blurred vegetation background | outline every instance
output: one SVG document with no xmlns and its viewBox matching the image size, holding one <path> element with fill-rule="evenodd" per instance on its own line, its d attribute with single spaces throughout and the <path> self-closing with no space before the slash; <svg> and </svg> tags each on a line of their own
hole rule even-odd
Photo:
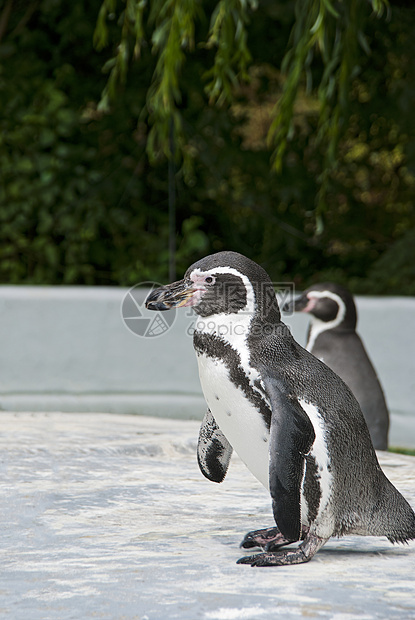
<svg viewBox="0 0 415 620">
<path fill-rule="evenodd" d="M 225 249 L 240 251 L 263 265 L 275 281 L 294 281 L 299 290 L 317 281 L 332 280 L 346 285 L 357 293 L 415 295 L 415 9 L 412 1 L 341 0 L 250 0 L 95 0 L 4 0 L 0 8 L 0 282 L 14 284 L 70 284 L 131 285 L 144 280 L 168 281 L 173 209 L 175 257 L 178 277 L 200 256 Z"/>
</svg>

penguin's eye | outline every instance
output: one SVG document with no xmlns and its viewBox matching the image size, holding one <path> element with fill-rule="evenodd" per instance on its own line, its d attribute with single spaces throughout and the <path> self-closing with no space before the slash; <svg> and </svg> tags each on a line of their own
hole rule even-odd
<svg viewBox="0 0 415 620">
<path fill-rule="evenodd" d="M 210 276 L 207 276 L 205 279 L 205 283 L 210 284 L 214 283 L 215 280 L 214 277 Z"/>
</svg>

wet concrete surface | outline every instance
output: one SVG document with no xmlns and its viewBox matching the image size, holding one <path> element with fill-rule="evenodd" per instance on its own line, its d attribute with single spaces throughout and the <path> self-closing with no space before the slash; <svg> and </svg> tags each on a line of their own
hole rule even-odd
<svg viewBox="0 0 415 620">
<path fill-rule="evenodd" d="M 269 496 L 236 456 L 222 485 L 209 482 L 200 474 L 196 460 L 196 444 L 199 422 L 123 415 L 83 413 L 1 413 L 0 540 L 0 618 L 16 620 L 131 619 L 232 620 L 266 618 L 332 618 L 338 620 L 393 618 L 415 618 L 415 541 L 407 545 L 392 545 L 383 538 L 346 537 L 329 541 L 310 563 L 298 566 L 263 568 L 236 565 L 236 560 L 246 553 L 238 547 L 246 531 L 273 525 Z M 415 457 L 378 453 L 384 472 L 415 507 Z"/>
</svg>

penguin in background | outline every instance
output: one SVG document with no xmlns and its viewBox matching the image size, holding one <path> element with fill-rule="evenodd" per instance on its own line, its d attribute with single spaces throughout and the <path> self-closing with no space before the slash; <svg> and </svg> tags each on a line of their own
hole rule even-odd
<svg viewBox="0 0 415 620">
<path fill-rule="evenodd" d="M 222 252 L 205 257 L 188 268 L 182 280 L 152 291 L 146 301 L 147 308 L 158 311 L 178 307 L 192 307 L 197 314 L 193 342 L 199 368 L 200 381 L 208 409 L 201 426 L 198 447 L 198 460 L 202 473 L 211 481 L 220 482 L 225 478 L 233 449 L 249 469 L 270 492 L 275 523 L 273 527 L 248 532 L 242 542 L 242 548 L 262 547 L 264 552 L 240 558 L 239 563 L 255 566 L 272 566 L 298 564 L 309 561 L 330 537 L 349 534 L 385 536 L 393 543 L 415 539 L 415 515 L 410 505 L 386 477 L 379 465 L 362 412 L 350 389 L 331 369 L 299 345 L 281 320 L 278 304 L 270 278 L 261 267 L 244 256 L 233 252 Z M 297 549 L 283 548 L 298 541 Z"/>
<path fill-rule="evenodd" d="M 347 289 L 335 283 L 318 283 L 306 289 L 301 296 L 285 304 L 282 309 L 287 312 L 292 311 L 306 313 L 311 317 L 307 337 L 306 349 L 322 361 L 341 377 L 352 391 L 360 406 L 368 426 L 374 448 L 380 450 L 388 450 L 389 413 L 381 385 L 361 339 L 356 331 L 357 311 L 353 297 Z"/>
</svg>

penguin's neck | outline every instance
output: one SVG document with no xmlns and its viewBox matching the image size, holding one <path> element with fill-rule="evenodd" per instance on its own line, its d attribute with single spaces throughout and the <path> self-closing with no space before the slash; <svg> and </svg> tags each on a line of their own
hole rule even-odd
<svg viewBox="0 0 415 620">
<path fill-rule="evenodd" d="M 195 326 L 195 336 L 208 334 L 213 337 L 210 340 L 213 344 L 216 338 L 230 346 L 238 353 L 240 360 L 240 365 L 244 368 L 250 368 L 250 359 L 249 350 L 247 344 L 247 338 L 253 318 L 257 309 L 256 298 L 254 289 L 250 281 L 246 276 L 239 274 L 246 288 L 246 302 L 245 307 L 235 312 L 224 312 L 216 313 L 206 316 L 198 316 Z"/>
<path fill-rule="evenodd" d="M 214 347 L 215 341 L 220 341 L 221 343 L 229 346 L 238 354 L 240 366 L 245 369 L 250 368 L 250 356 L 249 349 L 247 345 L 247 338 L 250 328 L 252 320 L 252 314 L 245 312 L 239 312 L 237 313 L 222 313 L 211 315 L 207 317 L 198 317 L 195 326 L 195 336 L 206 335 L 210 336 L 209 340 Z"/>
<path fill-rule="evenodd" d="M 343 303 L 343 307 L 339 306 L 339 310 L 334 320 L 328 321 L 323 321 L 311 315 L 311 319 L 308 333 L 308 337 L 306 347 L 307 351 L 312 351 L 317 339 L 322 333 L 330 330 L 334 330 L 340 326 L 344 320 L 345 312 L 346 309 Z"/>
</svg>

